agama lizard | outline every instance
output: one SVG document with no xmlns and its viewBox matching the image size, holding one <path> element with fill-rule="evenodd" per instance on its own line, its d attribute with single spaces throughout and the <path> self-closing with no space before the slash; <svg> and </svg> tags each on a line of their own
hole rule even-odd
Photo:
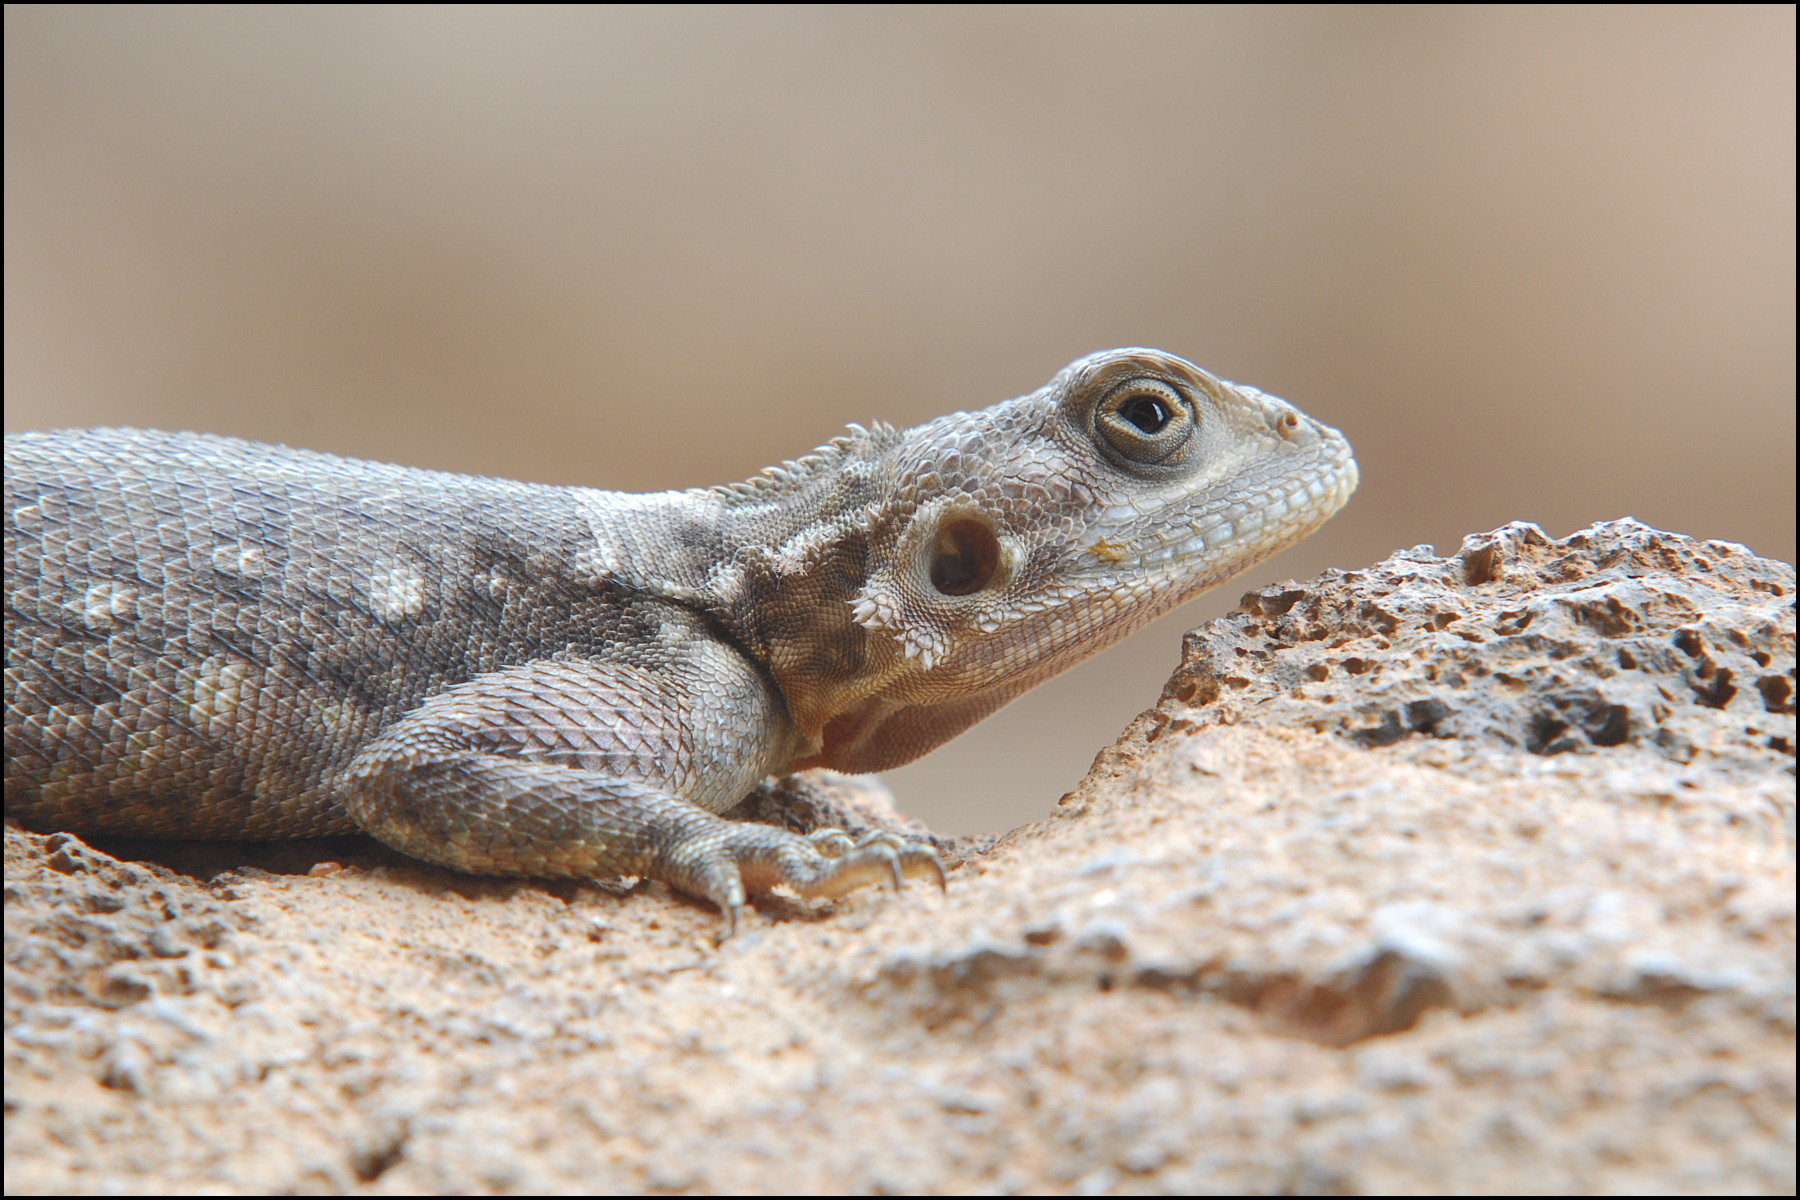
<svg viewBox="0 0 1800 1200">
<path fill-rule="evenodd" d="M 363 830 L 407 854 L 467 872 L 536 876 L 652 877 L 717 904 L 734 930 L 747 895 L 783 885 L 804 896 L 837 896 L 870 882 L 944 876 L 931 846 L 893 833 L 796 832 L 719 817 L 768 775 L 815 766 L 865 773 L 904 764 L 1172 607 L 1306 536 L 1347 501 L 1358 473 L 1344 436 L 1277 399 L 1156 351 L 1124 348 L 1078 359 L 1035 393 L 905 430 L 858 427 L 811 454 L 730 486 L 644 495 L 527 484 L 386 465 L 216 436 L 116 429 L 8 435 L 5 468 L 6 813 L 32 829 L 206 839 L 271 839 Z"/>
</svg>

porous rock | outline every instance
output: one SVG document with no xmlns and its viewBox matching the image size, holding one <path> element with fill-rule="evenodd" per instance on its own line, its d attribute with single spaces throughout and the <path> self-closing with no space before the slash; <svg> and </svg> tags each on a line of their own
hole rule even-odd
<svg viewBox="0 0 1800 1200">
<path fill-rule="evenodd" d="M 160 848 L 7 832 L 6 1189 L 55 1192 L 1068 1191 L 1792 1192 L 1794 1188 L 1794 570 L 1737 548 L 1613 521 L 1557 541 L 1525 524 L 1470 538 L 1453 558 L 1408 550 L 1375 567 L 1252 592 L 1238 612 L 1191 635 L 1169 687 L 1047 819 L 966 851 L 945 898 L 919 887 L 827 905 L 765 903 L 736 940 L 714 950 L 715 913 L 663 889 L 460 878 L 352 839 L 271 847 Z M 884 818 L 834 790 L 788 820 Z"/>
</svg>

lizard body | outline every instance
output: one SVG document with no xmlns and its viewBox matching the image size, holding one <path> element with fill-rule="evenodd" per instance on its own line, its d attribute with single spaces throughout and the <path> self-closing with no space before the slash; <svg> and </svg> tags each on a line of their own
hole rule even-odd
<svg viewBox="0 0 1800 1200">
<path fill-rule="evenodd" d="M 905 763 L 1152 618 L 1308 534 L 1347 501 L 1358 476 L 1345 438 L 1280 401 L 1153 350 L 1115 350 L 1077 360 L 1036 393 L 906 430 L 859 427 L 814 453 L 736 485 L 647 495 L 535 485 L 377 464 L 221 437 L 121 429 L 8 435 L 5 480 L 7 815 L 31 828 L 189 838 L 285 838 L 361 829 L 411 855 L 473 873 L 653 877 L 719 904 L 733 929 L 746 895 L 783 883 L 804 895 L 837 895 L 869 882 L 943 874 L 933 849 L 893 833 L 803 835 L 718 817 L 769 775 L 815 765 L 862 773 Z"/>
</svg>

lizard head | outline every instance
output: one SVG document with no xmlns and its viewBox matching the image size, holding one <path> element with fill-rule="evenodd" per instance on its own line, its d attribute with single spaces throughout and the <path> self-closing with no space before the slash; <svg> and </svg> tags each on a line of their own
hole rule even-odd
<svg viewBox="0 0 1800 1200">
<path fill-rule="evenodd" d="M 844 585 L 819 594 L 848 608 L 848 625 L 827 618 L 813 629 L 835 640 L 860 638 L 853 667 L 826 668 L 816 646 L 772 647 L 770 661 L 802 729 L 823 750 L 808 762 L 859 772 L 897 766 L 942 743 L 1024 691 L 1106 647 L 1147 622 L 1303 538 L 1344 505 L 1358 480 L 1347 439 L 1276 398 L 1222 381 L 1178 357 L 1145 348 L 1094 353 L 1071 364 L 1036 392 L 975 412 L 955 413 L 899 434 L 878 429 L 837 464 L 856 475 L 854 519 L 833 521 L 837 545 L 855 542 L 853 571 L 835 557 Z"/>
</svg>

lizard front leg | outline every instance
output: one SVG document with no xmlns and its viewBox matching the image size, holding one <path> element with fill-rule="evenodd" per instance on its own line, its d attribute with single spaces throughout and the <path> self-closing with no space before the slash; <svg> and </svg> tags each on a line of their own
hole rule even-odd
<svg viewBox="0 0 1800 1200">
<path fill-rule="evenodd" d="M 835 829 L 804 836 L 772 827 L 725 820 L 708 809 L 732 805 L 784 759 L 789 738 L 784 709 L 763 678 L 728 647 L 700 638 L 663 647 L 657 661 L 623 662 L 582 658 L 546 660 L 492 672 L 432 696 L 361 751 L 347 773 L 340 799 L 355 821 L 372 835 L 409 855 L 473 873 L 586 877 L 645 876 L 715 902 L 726 916 L 726 937 L 735 931 L 746 896 L 784 884 L 805 897 L 836 897 L 873 882 L 899 885 L 908 874 L 944 880 L 940 860 L 930 845 L 880 830 L 855 839 Z"/>
</svg>

